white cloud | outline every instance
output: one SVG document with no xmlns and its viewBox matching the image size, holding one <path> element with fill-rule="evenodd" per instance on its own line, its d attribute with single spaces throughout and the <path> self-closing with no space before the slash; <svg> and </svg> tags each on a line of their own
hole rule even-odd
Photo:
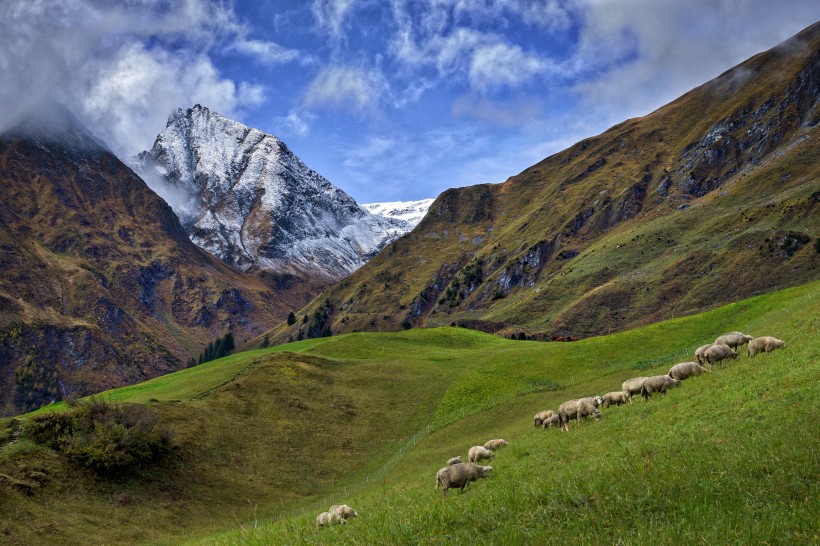
<svg viewBox="0 0 820 546">
<path fill-rule="evenodd" d="M 224 42 L 243 38 L 246 30 L 237 20 L 229 5 L 205 0 L 188 0 L 170 3 L 159 0 L 137 0 L 123 4 L 91 0 L 32 0 L 0 3 L 0 102 L 4 107 L 0 113 L 0 128 L 10 123 L 35 101 L 48 95 L 64 103 L 97 135 L 123 158 L 150 146 L 173 109 L 199 101 L 229 116 L 238 114 L 243 108 L 259 104 L 265 98 L 261 86 L 222 77 L 209 57 L 208 51 Z"/>
<path fill-rule="evenodd" d="M 127 135 L 127 144 L 141 143 L 140 149 L 148 149 L 170 112 L 179 107 L 202 103 L 229 116 L 235 114 L 240 105 L 257 105 L 265 98 L 259 86 L 243 83 L 238 86 L 231 80 L 222 79 L 207 57 L 196 54 L 181 55 L 179 51 L 172 54 L 162 49 L 147 50 L 140 44 L 133 44 L 120 51 L 118 55 L 85 74 L 83 84 L 65 93 L 68 102 L 79 105 L 81 113 L 103 140 L 111 143 L 115 151 L 122 156 L 129 155 L 129 150 L 123 145 L 123 135 Z"/>
<path fill-rule="evenodd" d="M 297 60 L 301 58 L 301 53 L 297 50 L 286 48 L 274 42 L 261 40 L 245 39 L 240 39 L 229 46 L 229 49 L 248 55 L 252 56 L 264 63 L 272 65 L 281 64 Z"/>
<path fill-rule="evenodd" d="M 506 86 L 514 87 L 529 80 L 534 76 L 545 73 L 552 68 L 552 64 L 536 56 L 525 54 L 517 44 L 512 46 L 501 43 L 497 43 L 487 46 L 479 47 L 474 51 L 470 65 L 469 78 L 473 87 L 477 89 L 483 89 Z"/>
<path fill-rule="evenodd" d="M 308 108 L 323 107 L 335 107 L 352 108 L 359 111 L 377 108 L 384 86 L 384 81 L 379 73 L 349 66 L 329 66 L 322 70 L 310 84 L 305 94 L 304 103 Z"/>
<path fill-rule="evenodd" d="M 346 18 L 352 12 L 357 0 L 313 0 L 311 7 L 312 12 L 320 27 L 327 30 L 335 37 L 339 37 L 342 33 Z"/>
</svg>

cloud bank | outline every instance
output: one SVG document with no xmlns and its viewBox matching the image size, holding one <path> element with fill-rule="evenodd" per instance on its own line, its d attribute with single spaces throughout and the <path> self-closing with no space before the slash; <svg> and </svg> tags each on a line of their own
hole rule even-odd
<svg viewBox="0 0 820 546">
<path fill-rule="evenodd" d="M 211 52 L 221 48 L 232 48 L 241 53 L 258 57 L 263 62 L 289 62 L 298 58 L 298 53 L 270 42 L 247 39 L 247 27 L 240 24 L 229 5 L 201 0 L 187 0 L 169 3 L 158 0 L 140 0 L 124 3 L 89 0 L 26 0 L 0 3 L 0 99 L 4 106 L 0 114 L 0 128 L 4 128 L 44 98 L 52 98 L 66 105 L 99 137 L 106 141 L 115 153 L 124 157 L 149 147 L 174 108 L 199 102 L 230 116 L 238 115 L 243 108 L 260 104 L 265 98 L 265 89 L 259 84 L 222 77 L 211 59 Z"/>
</svg>

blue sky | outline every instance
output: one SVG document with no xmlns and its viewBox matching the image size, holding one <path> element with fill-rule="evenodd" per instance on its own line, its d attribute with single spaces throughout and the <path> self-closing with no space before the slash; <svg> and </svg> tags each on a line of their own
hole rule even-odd
<svg viewBox="0 0 820 546">
<path fill-rule="evenodd" d="M 0 99 L 6 107 L 0 115 L 0 127 L 46 94 L 64 102 L 123 158 L 150 147 L 173 109 L 200 103 L 220 113 L 278 136 L 309 165 L 361 202 L 433 198 L 446 188 L 486 182 L 500 182 L 547 156 L 630 117 L 646 114 L 752 55 L 773 46 L 820 19 L 820 4 L 814 0 L 686 0 L 342 0 L 223 2 L 204 0 L 132 0 L 128 2 L 89 0 L 6 0 L 0 4 Z"/>
</svg>

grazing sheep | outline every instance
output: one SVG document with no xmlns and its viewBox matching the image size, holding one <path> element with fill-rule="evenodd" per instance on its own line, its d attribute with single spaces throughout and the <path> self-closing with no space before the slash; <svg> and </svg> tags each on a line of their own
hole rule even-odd
<svg viewBox="0 0 820 546">
<path fill-rule="evenodd" d="M 481 460 L 486 459 L 488 460 L 494 457 L 494 452 L 488 449 L 483 446 L 474 446 L 469 449 L 468 454 L 468 459 L 470 462 L 475 463 Z"/>
<path fill-rule="evenodd" d="M 737 359 L 737 352 L 726 345 L 716 344 L 706 350 L 704 355 L 706 360 L 710 366 L 726 358 L 730 358 Z"/>
<path fill-rule="evenodd" d="M 629 402 L 631 403 L 633 396 L 640 393 L 643 382 L 648 378 L 644 377 L 635 377 L 637 378 L 628 379 L 622 383 L 622 388 L 623 392 L 627 395 Z"/>
<path fill-rule="evenodd" d="M 603 400 L 603 407 L 608 408 L 612 405 L 620 405 L 626 403 L 629 399 L 628 395 L 622 391 L 614 391 L 606 393 L 602 398 Z"/>
<path fill-rule="evenodd" d="M 539 412 L 535 414 L 534 419 L 535 427 L 537 428 L 542 425 L 544 421 L 556 414 L 551 410 L 545 410 Z"/>
<path fill-rule="evenodd" d="M 739 332 L 730 332 L 719 337 L 715 340 L 715 344 L 723 344 L 737 350 L 738 347 L 748 343 L 754 339 L 753 337 Z"/>
<path fill-rule="evenodd" d="M 441 468 L 437 473 L 435 489 L 442 486 L 444 496 L 446 497 L 449 488 L 460 488 L 462 492 L 468 483 L 487 476 L 492 472 L 492 466 L 482 466 L 469 462 Z"/>
<path fill-rule="evenodd" d="M 507 446 L 508 442 L 503 439 L 493 439 L 486 442 L 483 446 L 485 448 L 493 451 L 501 447 Z"/>
<path fill-rule="evenodd" d="M 545 430 L 551 427 L 556 427 L 560 425 L 560 416 L 556 414 L 555 414 L 543 422 L 543 426 Z"/>
<path fill-rule="evenodd" d="M 341 523 L 340 518 L 333 514 L 329 512 L 323 512 L 318 515 L 316 519 L 316 523 L 317 527 L 322 527 L 327 525 L 331 525 Z"/>
<path fill-rule="evenodd" d="M 710 343 L 705 345 L 700 346 L 695 352 L 695 357 L 699 364 L 703 365 L 706 363 L 705 352 L 710 348 L 716 344 Z"/>
<path fill-rule="evenodd" d="M 560 405 L 558 414 L 560 418 L 561 428 L 564 432 L 569 430 L 569 421 L 575 417 L 580 427 L 581 418 L 591 415 L 594 416 L 595 420 L 600 420 L 601 414 L 597 408 L 596 399 L 601 401 L 600 397 L 588 397 L 564 402 Z"/>
<path fill-rule="evenodd" d="M 641 387 L 641 394 L 645 401 L 654 393 L 657 392 L 664 394 L 670 388 L 680 386 L 680 381 L 674 379 L 668 375 L 660 375 L 646 378 Z"/>
<path fill-rule="evenodd" d="M 769 336 L 761 336 L 763 337 L 755 338 L 748 343 L 747 352 L 747 356 L 754 356 L 761 352 L 769 353 L 778 348 L 783 348 L 787 345 L 785 342 L 776 338 Z"/>
<path fill-rule="evenodd" d="M 695 375 L 698 375 L 706 372 L 706 369 L 696 362 L 684 362 L 675 365 L 669 370 L 668 375 L 672 378 L 678 380 L 684 380 Z"/>
<path fill-rule="evenodd" d="M 339 523 L 346 523 L 347 519 L 358 516 L 358 512 L 352 508 L 347 505 L 334 505 L 330 507 L 329 511 L 331 515 L 339 520 Z"/>
<path fill-rule="evenodd" d="M 447 463 L 448 466 L 452 466 L 452 465 L 461 463 L 464 461 L 462 461 L 460 456 L 456 456 L 448 460 Z"/>
</svg>

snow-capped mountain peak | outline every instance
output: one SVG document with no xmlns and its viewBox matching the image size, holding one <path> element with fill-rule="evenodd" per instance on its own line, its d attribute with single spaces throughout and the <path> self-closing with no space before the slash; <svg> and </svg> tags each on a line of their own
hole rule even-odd
<svg viewBox="0 0 820 546">
<path fill-rule="evenodd" d="M 350 274 L 387 244 L 409 230 L 405 222 L 371 213 L 359 206 L 354 199 L 309 168 L 276 137 L 224 117 L 200 105 L 187 109 L 179 109 L 170 116 L 166 128 L 158 136 L 152 149 L 137 155 L 133 167 L 176 211 L 193 242 L 228 263 L 242 269 L 263 269 L 281 272 L 306 273 L 336 280 Z"/>
</svg>

